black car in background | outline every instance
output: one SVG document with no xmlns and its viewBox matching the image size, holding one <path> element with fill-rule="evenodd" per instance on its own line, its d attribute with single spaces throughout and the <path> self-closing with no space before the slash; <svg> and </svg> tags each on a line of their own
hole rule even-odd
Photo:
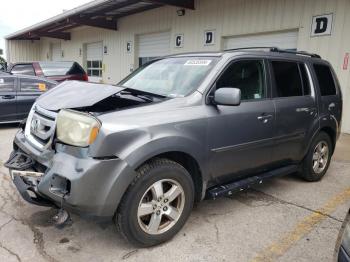
<svg viewBox="0 0 350 262">
<path fill-rule="evenodd" d="M 57 82 L 46 79 L 33 76 L 13 75 L 5 73 L 0 73 L 0 123 L 6 123 L 19 122 L 26 118 L 32 106 L 35 101 L 41 94 L 57 85 Z"/>
<path fill-rule="evenodd" d="M 15 75 L 29 75 L 42 77 L 59 82 L 62 82 L 66 80 L 73 80 L 88 81 L 88 76 L 83 68 L 77 62 L 71 61 L 41 61 L 39 62 L 23 62 L 11 64 L 8 68 L 8 72 Z"/>
<path fill-rule="evenodd" d="M 339 234 L 336 249 L 336 257 L 338 262 L 350 262 L 350 210 L 344 221 Z"/>
</svg>

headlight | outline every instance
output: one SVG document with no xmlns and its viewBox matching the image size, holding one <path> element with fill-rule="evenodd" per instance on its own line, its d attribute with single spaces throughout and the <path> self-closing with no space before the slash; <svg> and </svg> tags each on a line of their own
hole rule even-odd
<svg viewBox="0 0 350 262">
<path fill-rule="evenodd" d="M 101 125 L 99 121 L 91 115 L 74 111 L 68 110 L 61 110 L 58 115 L 57 120 L 57 138 L 61 141 L 67 144 L 74 145 L 72 146 L 86 147 L 92 144 L 95 140 L 99 132 Z"/>
</svg>

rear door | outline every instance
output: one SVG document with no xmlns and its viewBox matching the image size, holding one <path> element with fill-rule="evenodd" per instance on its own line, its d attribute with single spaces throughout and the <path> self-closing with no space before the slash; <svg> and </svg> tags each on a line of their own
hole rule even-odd
<svg viewBox="0 0 350 262">
<path fill-rule="evenodd" d="M 17 110 L 18 116 L 22 119 L 26 118 L 32 106 L 37 98 L 42 94 L 49 89 L 54 86 L 54 84 L 43 79 L 37 78 L 32 78 L 22 77 L 20 78 L 19 79 L 19 88 L 17 94 Z"/>
<path fill-rule="evenodd" d="M 294 61 L 280 60 L 271 60 L 270 65 L 273 87 L 273 100 L 276 108 L 275 137 L 275 145 L 272 160 L 284 164 L 288 164 L 301 160 L 304 156 L 304 150 L 309 138 L 314 134 L 318 127 L 318 117 L 317 102 L 315 96 L 315 92 L 311 81 L 309 68 L 303 63 Z"/>
<path fill-rule="evenodd" d="M 256 172 L 261 170 L 270 163 L 273 144 L 273 127 L 275 119 L 275 111 L 273 103 L 270 98 L 268 84 L 266 77 L 266 62 L 262 59 L 243 59 L 245 60 L 235 61 L 230 64 L 216 82 L 216 90 L 225 87 L 240 88 L 242 95 L 242 103 L 238 106 L 211 106 L 211 117 L 209 117 L 209 147 L 211 151 L 210 163 L 213 176 L 219 182 L 223 182 L 226 180 L 236 179 Z"/>
<path fill-rule="evenodd" d="M 15 76 L 10 76 L 0 75 L 0 122 L 9 122 L 18 120 L 18 116 L 16 114 L 16 85 L 17 81 Z"/>
</svg>

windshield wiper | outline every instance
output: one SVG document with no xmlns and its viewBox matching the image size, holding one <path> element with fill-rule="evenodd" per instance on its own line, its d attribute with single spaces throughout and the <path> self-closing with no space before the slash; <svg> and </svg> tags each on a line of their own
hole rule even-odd
<svg viewBox="0 0 350 262">
<path fill-rule="evenodd" d="M 119 93 L 122 94 L 126 94 L 137 97 L 138 98 L 140 98 L 146 101 L 147 102 L 153 102 L 154 100 L 154 99 L 146 95 L 139 94 L 135 93 L 132 92 L 127 90 L 124 90 Z"/>
<path fill-rule="evenodd" d="M 126 88 L 122 91 L 126 91 L 131 93 L 132 94 L 140 95 L 150 97 L 154 97 L 162 99 L 168 98 L 167 96 L 154 93 L 141 90 L 137 89 L 135 89 L 123 86 L 118 86 L 124 88 Z"/>
</svg>

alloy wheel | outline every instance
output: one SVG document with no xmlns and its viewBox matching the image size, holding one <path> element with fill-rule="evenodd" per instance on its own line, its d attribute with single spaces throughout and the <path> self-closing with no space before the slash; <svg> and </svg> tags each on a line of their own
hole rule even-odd
<svg viewBox="0 0 350 262">
<path fill-rule="evenodd" d="M 185 195 L 182 186 L 174 180 L 170 179 L 165 179 L 156 182 L 147 189 L 139 204 L 137 214 L 138 218 L 138 222 L 143 231 L 147 233 L 147 234 L 156 235 L 162 234 L 170 230 L 178 221 L 183 211 L 185 202 Z"/>
<path fill-rule="evenodd" d="M 316 174 L 319 174 L 323 172 L 327 166 L 329 159 L 329 149 L 328 144 L 324 141 L 320 141 L 316 146 L 314 150 L 313 157 L 312 162 L 313 160 L 313 169 Z"/>
</svg>

